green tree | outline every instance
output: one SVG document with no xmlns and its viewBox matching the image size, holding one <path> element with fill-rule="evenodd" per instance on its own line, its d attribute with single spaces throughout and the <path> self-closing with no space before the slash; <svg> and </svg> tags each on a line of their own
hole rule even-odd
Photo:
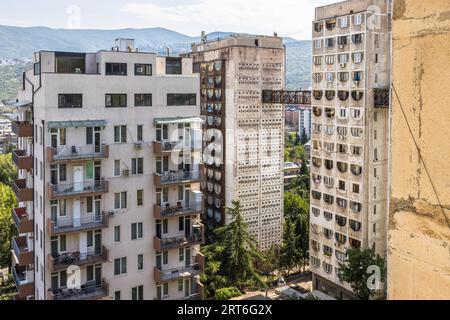
<svg viewBox="0 0 450 320">
<path fill-rule="evenodd" d="M 17 235 L 17 230 L 14 224 L 11 213 L 12 209 L 17 206 L 16 198 L 12 190 L 9 186 L 0 183 L 0 267 L 4 268 L 8 267 L 11 273 L 11 239 Z"/>
<path fill-rule="evenodd" d="M 295 267 L 299 265 L 300 261 L 300 254 L 298 246 L 297 248 L 299 235 L 296 234 L 295 226 L 293 222 L 289 219 L 287 219 L 284 226 L 283 241 L 281 249 L 280 258 L 280 263 L 283 270 L 285 270 L 287 276 L 289 276 L 291 270 Z"/>
<path fill-rule="evenodd" d="M 0 154 L 0 183 L 2 183 L 7 185 L 11 185 L 13 181 L 16 177 L 17 175 L 17 171 L 16 167 L 12 161 L 12 154 Z"/>
<path fill-rule="evenodd" d="M 262 257 L 258 250 L 256 240 L 248 233 L 248 226 L 245 222 L 240 210 L 240 205 L 239 201 L 233 201 L 231 207 L 226 209 L 227 213 L 231 216 L 231 221 L 222 231 L 224 234 L 223 242 L 225 250 L 224 251 L 225 258 L 224 263 L 224 269 L 226 274 L 231 282 L 240 288 L 250 283 L 263 287 L 265 285 L 262 280 L 259 272 L 255 266 L 255 262 Z"/>
<path fill-rule="evenodd" d="M 264 261 L 264 256 L 258 251 L 256 240 L 248 233 L 248 227 L 243 218 L 240 212 L 240 202 L 234 201 L 231 208 L 226 208 L 227 214 L 231 215 L 231 223 L 221 228 L 216 229 L 215 233 L 217 241 L 209 245 L 201 248 L 206 260 L 204 274 L 200 277 L 205 286 L 206 296 L 215 296 L 217 290 L 228 287 L 234 286 L 240 288 L 251 286 L 252 287 L 264 288 L 266 285 L 261 275 L 261 271 L 257 269 L 257 264 Z"/>
<path fill-rule="evenodd" d="M 240 290 L 238 288 L 234 287 L 224 287 L 226 288 L 221 288 L 217 290 L 216 289 L 215 296 L 216 300 L 228 300 L 233 298 L 238 297 L 242 294 Z"/>
<path fill-rule="evenodd" d="M 380 282 L 384 282 L 386 275 L 386 265 L 385 260 L 372 249 L 351 248 L 347 252 L 347 256 L 348 258 L 346 262 L 340 264 L 340 272 L 342 279 L 350 284 L 355 294 L 362 300 L 368 300 L 376 295 L 377 291 L 369 288 L 368 283 L 368 278 L 373 275 L 368 271 L 370 271 L 369 267 L 376 266 L 380 269 Z"/>
<path fill-rule="evenodd" d="M 309 141 L 308 137 L 304 128 L 303 129 L 301 135 L 300 142 L 303 146 L 304 145 Z"/>
<path fill-rule="evenodd" d="M 285 192 L 284 203 L 284 213 L 285 219 L 293 223 L 295 227 L 295 233 L 297 236 L 296 245 L 299 251 L 299 259 L 304 269 L 309 257 L 309 204 L 308 199 L 303 198 L 299 195 L 291 192 Z"/>
</svg>

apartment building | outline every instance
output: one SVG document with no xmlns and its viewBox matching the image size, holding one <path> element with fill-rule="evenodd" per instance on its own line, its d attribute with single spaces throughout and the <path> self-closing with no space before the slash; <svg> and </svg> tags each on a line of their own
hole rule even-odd
<svg viewBox="0 0 450 320">
<path fill-rule="evenodd" d="M 40 51 L 33 56 L 34 68 L 24 73 L 22 90 L 17 100 L 7 103 L 15 108 L 12 131 L 19 137 L 18 149 L 13 152 L 13 159 L 19 170 L 19 177 L 12 186 L 20 205 L 12 212 L 19 234 L 12 242 L 14 260 L 13 275 L 18 290 L 17 299 L 55 300 L 86 299 L 193 299 L 202 297 L 202 286 L 198 279 L 204 268 L 204 257 L 198 250 L 204 239 L 204 226 L 199 222 L 203 207 L 200 186 L 202 167 L 199 161 L 201 152 L 201 127 L 199 89 L 199 76 L 192 72 L 192 60 L 188 58 L 160 57 L 152 53 L 136 52 L 132 39 L 118 39 L 113 50 L 94 53 L 81 53 Z"/>
<path fill-rule="evenodd" d="M 346 251 L 350 248 L 373 248 L 382 256 L 386 255 L 388 128 L 389 119 L 388 102 L 390 51 L 390 9 L 388 0 L 351 0 L 316 8 L 313 26 L 312 91 L 311 190 L 311 203 L 310 260 L 314 288 L 338 298 L 345 299 L 353 297 L 349 284 L 342 281 L 339 272 L 340 263 L 346 262 Z"/>
<path fill-rule="evenodd" d="M 203 221 L 210 236 L 216 227 L 230 222 L 225 209 L 230 206 L 233 200 L 240 200 L 241 211 L 249 227 L 250 233 L 257 239 L 260 249 L 264 250 L 281 243 L 283 218 L 283 181 L 284 107 L 280 104 L 262 104 L 262 90 L 282 90 L 285 84 L 285 49 L 280 37 L 250 36 L 235 34 L 224 38 L 210 41 L 203 39 L 201 43 L 194 44 L 189 55 L 193 60 L 195 72 L 200 74 L 200 88 L 201 116 L 204 121 L 203 130 L 205 178 L 202 182 L 202 189 L 205 196 L 206 206 Z"/>
<path fill-rule="evenodd" d="M 450 11 L 450 3 L 446 1 L 419 2 L 408 0 L 394 1 L 393 16 L 393 65 L 392 70 L 393 84 L 391 116 L 390 207 L 388 234 L 388 272 L 387 299 L 435 299 L 450 300 L 450 274 L 449 270 L 450 254 L 450 170 L 448 166 L 450 126 L 450 110 L 447 106 L 450 102 L 448 91 L 448 81 L 450 74 L 448 54 L 450 41 L 450 21 L 444 14 Z"/>
</svg>

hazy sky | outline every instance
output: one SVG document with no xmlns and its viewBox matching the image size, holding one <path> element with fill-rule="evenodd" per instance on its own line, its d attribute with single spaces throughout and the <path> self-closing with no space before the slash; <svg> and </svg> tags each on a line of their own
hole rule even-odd
<svg viewBox="0 0 450 320">
<path fill-rule="evenodd" d="M 243 32 L 259 34 L 271 34 L 276 31 L 280 36 L 288 36 L 299 39 L 310 39 L 311 22 L 314 14 L 314 7 L 336 2 L 339 0 L 145 0 L 41 0 L 37 1 L 23 0 L 0 0 L 0 24 L 15 26 L 45 26 L 57 28 L 107 29 L 134 28 L 163 27 L 192 36 L 199 35 L 203 29 L 208 33 L 214 31 Z"/>
</svg>

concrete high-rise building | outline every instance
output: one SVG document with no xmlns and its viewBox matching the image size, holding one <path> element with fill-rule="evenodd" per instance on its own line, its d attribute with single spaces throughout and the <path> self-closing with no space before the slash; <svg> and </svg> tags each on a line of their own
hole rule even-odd
<svg viewBox="0 0 450 320">
<path fill-rule="evenodd" d="M 373 248 L 382 256 L 386 256 L 388 145 L 389 112 L 386 91 L 390 84 L 390 8 L 388 0 L 351 0 L 316 8 L 313 26 L 312 95 L 311 201 L 310 261 L 314 288 L 339 298 L 353 297 L 350 285 L 340 280 L 339 265 L 346 260 L 346 251 L 350 248 Z"/>
<path fill-rule="evenodd" d="M 390 197 L 387 264 L 388 270 L 387 299 L 450 299 L 450 170 L 448 162 L 450 154 L 450 115 L 448 85 L 450 70 L 448 55 L 450 48 L 450 20 L 446 13 L 450 12 L 450 2 L 443 0 L 421 2 L 409 0 L 395 0 L 393 11 L 393 59 L 392 76 L 393 82 L 392 103 L 391 140 Z"/>
<path fill-rule="evenodd" d="M 309 106 L 300 106 L 298 111 L 299 113 L 299 129 L 298 133 L 300 137 L 301 137 L 304 132 L 308 138 L 309 140 L 311 136 L 311 114 L 312 116 L 311 107 Z"/>
<path fill-rule="evenodd" d="M 233 35 L 226 38 L 210 41 L 205 40 L 192 46 L 192 51 L 188 56 L 193 58 L 195 72 L 200 73 L 201 114 L 204 121 L 204 149 L 205 179 L 202 185 L 206 203 L 204 221 L 208 231 L 212 231 L 216 226 L 229 222 L 224 209 L 230 207 L 233 200 L 240 200 L 241 211 L 249 227 L 250 233 L 257 239 L 260 249 L 264 250 L 281 243 L 283 218 L 283 182 L 284 106 L 280 104 L 262 104 L 262 90 L 280 90 L 284 88 L 285 80 L 285 48 L 280 37 Z"/>
<path fill-rule="evenodd" d="M 68 299 L 186 299 L 202 297 L 202 286 L 197 278 L 204 268 L 204 257 L 198 250 L 204 239 L 204 228 L 199 220 L 203 207 L 200 189 L 201 173 L 201 127 L 199 89 L 199 76 L 192 73 L 192 60 L 187 58 L 163 57 L 135 51 L 133 40 L 119 38 L 113 50 L 94 53 L 77 53 L 40 51 L 33 56 L 34 68 L 24 73 L 22 90 L 18 100 L 9 102 L 16 110 L 13 116 L 13 131 L 19 138 L 18 149 L 12 154 L 19 171 L 19 179 L 14 181 L 13 188 L 20 206 L 12 212 L 19 235 L 12 240 L 14 280 L 18 289 L 17 299 L 61 300 Z"/>
</svg>

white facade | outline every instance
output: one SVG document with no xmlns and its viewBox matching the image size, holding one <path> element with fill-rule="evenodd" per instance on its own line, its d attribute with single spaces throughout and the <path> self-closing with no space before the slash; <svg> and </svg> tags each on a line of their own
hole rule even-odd
<svg viewBox="0 0 450 320">
<path fill-rule="evenodd" d="M 309 107 L 305 107 L 301 106 L 303 107 L 299 107 L 299 132 L 298 132 L 300 137 L 302 136 L 303 132 L 305 132 L 309 140 L 311 137 L 311 108 Z"/>
<path fill-rule="evenodd" d="M 126 51 L 102 51 L 91 54 L 56 53 L 43 51 L 34 55 L 35 69 L 27 72 L 23 91 L 19 93 L 19 100 L 32 102 L 28 107 L 22 108 L 15 114 L 16 126 L 32 124 L 34 135 L 20 137 L 19 148 L 32 157 L 32 167 L 20 171 L 20 177 L 26 179 L 26 189 L 30 190 L 34 198 L 20 203 L 19 207 L 26 208 L 24 217 L 32 221 L 32 230 L 23 234 L 26 240 L 25 253 L 34 252 L 34 261 L 20 260 L 20 250 L 16 250 L 16 264 L 34 272 L 34 291 L 26 296 L 38 299 L 174 299 L 197 298 L 202 296 L 202 285 L 198 283 L 198 277 L 204 265 L 204 258 L 199 251 L 203 238 L 203 226 L 198 222 L 202 208 L 202 196 L 200 192 L 200 156 L 201 128 L 198 75 L 192 74 L 192 60 L 161 57 L 148 53 L 136 53 L 131 42 L 126 40 Z M 82 284 L 79 294 L 68 293 L 65 278 Z M 78 266 L 81 270 L 72 277 L 67 269 L 68 264 Z M 179 165 L 180 151 L 184 162 Z M 166 69 L 166 60 L 171 62 Z"/>
</svg>

